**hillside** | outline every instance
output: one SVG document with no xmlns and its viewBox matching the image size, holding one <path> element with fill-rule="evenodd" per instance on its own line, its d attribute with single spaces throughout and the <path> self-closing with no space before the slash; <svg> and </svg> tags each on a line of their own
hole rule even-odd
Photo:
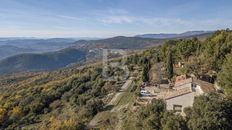
<svg viewBox="0 0 232 130">
<path fill-rule="evenodd" d="M 0 60 L 5 58 L 8 57 L 15 55 L 24 53 L 35 52 L 35 50 L 33 49 L 28 49 L 17 47 L 10 45 L 0 45 Z"/>
<path fill-rule="evenodd" d="M 0 60 L 7 57 L 13 56 L 18 54 L 27 53 L 42 53 L 47 52 L 56 51 L 72 46 L 74 41 L 76 41 L 75 39 L 67 38 L 57 38 L 45 39 L 27 38 L 0 38 Z"/>
<path fill-rule="evenodd" d="M 6 73 L 10 73 L 28 71 L 41 71 L 52 70 L 64 67 L 72 63 L 81 62 L 85 61 L 86 52 L 84 51 L 72 48 L 68 48 L 59 51 L 47 53 L 39 54 L 22 54 L 10 57 L 0 61 L 0 74 Z"/>
<path fill-rule="evenodd" d="M 86 124 L 91 120 L 93 116 L 104 109 L 104 105 L 109 101 L 111 97 L 107 95 L 111 94 L 111 95 L 117 91 L 125 81 L 125 79 L 117 79 L 117 81 L 110 81 L 104 80 L 101 75 L 102 67 L 99 65 L 92 65 L 94 66 L 85 67 L 81 69 L 64 69 L 57 71 L 41 73 L 27 74 L 22 74 L 13 76 L 5 77 L 0 80 L 0 128 L 13 129 L 18 128 L 22 126 L 26 129 L 49 129 L 58 129 L 58 127 L 63 126 L 63 123 L 69 122 L 71 127 L 68 129 L 84 129 Z M 11 118 L 6 117 L 6 121 L 2 122 L 2 117 L 2 112 L 6 110 L 7 105 L 5 104 L 11 96 L 14 103 L 17 100 L 20 107 L 15 107 L 14 110 L 18 109 L 19 110 L 15 116 Z M 123 74 L 121 70 L 115 69 L 111 69 L 110 73 L 114 72 L 119 74 L 119 76 Z M 55 125 L 58 121 L 59 126 Z M 18 98 L 14 97 L 13 95 L 17 96 Z M 1 106 L 5 106 L 4 108 Z M 15 94 L 12 93 L 19 93 Z M 24 114 L 22 113 L 27 112 Z M 64 120 L 62 119 L 67 118 Z"/>
<path fill-rule="evenodd" d="M 161 45 L 163 42 L 163 40 L 159 40 L 146 38 L 130 37 L 120 36 L 116 36 L 118 37 L 109 38 L 105 39 L 97 40 L 84 41 L 85 42 L 85 46 L 84 47 L 89 49 L 98 48 L 118 49 L 142 49 L 149 48 L 149 47 Z M 78 44 L 82 43 L 83 45 L 83 41 L 77 41 L 79 42 L 75 42 Z"/>
<path fill-rule="evenodd" d="M 101 58 L 102 52 L 102 48 L 115 49 L 123 49 L 127 50 L 127 49 L 131 50 L 136 49 L 144 49 L 152 46 L 156 46 L 160 45 L 164 42 L 163 41 L 151 39 L 139 38 L 131 37 L 127 37 L 119 36 L 121 37 L 116 37 L 107 39 L 99 40 L 88 40 L 90 41 L 82 40 L 78 41 L 72 44 L 74 45 L 60 51 L 53 52 L 49 53 L 35 54 L 29 53 L 31 54 L 22 54 L 10 57 L 7 58 L 1 61 L 0 62 L 0 74 L 11 73 L 26 71 L 37 71 L 52 70 L 64 67 L 72 63 L 81 63 L 86 60 L 86 58 L 89 60 L 96 60 L 100 58 Z M 56 43 L 52 43 L 50 44 L 56 45 Z M 46 45 L 45 42 L 44 45 Z M 93 50 L 95 51 L 90 51 Z"/>
<path fill-rule="evenodd" d="M 30 54 L 26 54 L 18 55 L 4 59 L 4 60 L 0 61 L 0 74 L 7 73 L 11 73 L 25 71 L 38 71 L 51 70 L 61 68 L 66 66 L 72 63 L 81 63 L 85 60 L 100 60 L 102 53 L 102 49 L 116 49 L 131 50 L 146 49 L 152 47 L 158 46 L 163 44 L 168 39 L 154 39 L 150 38 L 130 37 L 118 36 L 118 37 L 96 40 L 80 40 L 75 42 L 71 44 L 65 45 L 65 42 L 68 39 L 48 39 L 47 42 L 49 43 L 37 44 L 42 41 L 38 40 L 38 43 L 32 43 L 36 49 L 39 44 L 40 48 L 41 49 L 47 45 L 48 45 L 48 49 L 54 49 L 53 46 L 57 47 L 68 46 L 72 46 L 65 49 L 54 53 Z M 205 32 L 187 32 L 182 34 L 182 38 L 189 39 L 196 36 L 200 39 L 205 39 L 211 35 Z M 76 56 L 76 60 L 72 59 L 72 61 L 68 56 L 72 56 L 73 51 L 63 51 L 66 50 L 71 50 L 85 50 L 85 53 L 77 54 L 73 54 Z M 63 60 L 63 55 L 67 56 L 68 60 Z M 31 40 L 28 40 L 29 43 L 26 42 L 20 46 L 29 44 Z M 64 43 L 60 43 L 63 41 Z M 64 52 L 66 53 L 59 53 Z"/>
<path fill-rule="evenodd" d="M 107 78 L 114 77 L 113 80 L 107 80 L 102 74 L 104 66 L 100 64 L 94 64 L 77 68 L 67 68 L 49 72 L 33 73 L 24 73 L 0 77 L 0 129 L 4 129 L 8 130 L 15 129 L 34 129 L 49 130 L 58 129 L 83 130 L 92 128 L 101 129 L 119 129 L 126 130 L 145 129 L 178 130 L 176 129 L 185 130 L 206 130 L 232 129 L 231 121 L 232 96 L 231 75 L 232 71 L 231 66 L 232 60 L 231 56 L 232 42 L 232 32 L 228 30 L 224 30 L 216 32 L 205 41 L 200 41 L 196 39 L 190 40 L 173 40 L 165 43 L 164 45 L 148 49 L 142 53 L 133 55 L 126 58 L 126 64 L 130 72 L 128 78 L 123 78 L 125 74 L 122 69 L 115 67 L 109 67 L 107 71 Z M 159 74 L 153 69 L 149 69 L 159 64 L 164 64 L 163 69 L 165 76 L 171 75 L 170 80 L 175 82 L 175 77 L 181 74 L 194 75 L 200 79 L 206 75 L 219 83 L 223 90 L 219 93 L 212 93 L 196 97 L 192 107 L 185 110 L 185 117 L 171 111 L 166 110 L 166 103 L 162 100 L 152 100 L 152 102 L 146 105 L 138 105 L 137 98 L 140 94 L 141 86 L 154 82 L 155 78 L 150 78 L 149 74 L 154 73 Z M 71 51 L 74 59 L 76 54 L 83 54 L 79 51 L 71 49 L 60 52 L 51 53 L 41 56 L 56 59 L 58 54 L 65 55 L 62 60 L 66 59 L 66 52 Z M 173 73 L 168 73 L 169 68 L 168 64 L 172 63 L 176 64 L 180 61 L 184 62 L 184 66 L 180 68 L 173 66 Z M 122 63 L 122 60 L 118 59 L 110 62 L 115 62 Z M 169 55 L 169 51 L 173 52 L 171 58 Z"/>
<path fill-rule="evenodd" d="M 73 42 L 77 40 L 69 38 L 54 38 L 46 39 L 30 38 L 7 38 L 3 39 L 4 38 L 0 39 L 0 45 L 9 45 L 24 48 L 35 48 L 39 50 L 40 48 L 41 50 L 45 49 L 45 44 L 47 47 L 47 49 L 51 48 L 51 50 L 54 49 L 59 49 L 63 47 L 66 47 L 73 43 Z"/>
</svg>

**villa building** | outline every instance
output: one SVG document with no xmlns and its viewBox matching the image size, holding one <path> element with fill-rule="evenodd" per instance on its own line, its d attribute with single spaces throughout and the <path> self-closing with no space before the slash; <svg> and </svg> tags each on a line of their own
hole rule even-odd
<svg viewBox="0 0 232 130">
<path fill-rule="evenodd" d="M 213 84 L 209 83 L 208 82 L 193 78 L 192 77 L 188 78 L 187 77 L 182 75 L 183 76 L 178 76 L 176 79 L 175 86 L 173 87 L 173 91 L 170 91 L 164 94 L 164 98 L 166 102 L 167 106 L 167 110 L 173 110 L 182 114 L 183 114 L 183 112 L 184 108 L 188 107 L 192 107 L 194 101 L 194 97 L 197 96 L 208 93 L 216 91 Z"/>
</svg>

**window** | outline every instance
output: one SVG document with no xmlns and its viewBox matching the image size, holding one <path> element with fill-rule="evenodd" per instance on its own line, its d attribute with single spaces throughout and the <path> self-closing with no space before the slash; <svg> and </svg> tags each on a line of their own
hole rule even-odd
<svg viewBox="0 0 232 130">
<path fill-rule="evenodd" d="M 175 105 L 174 103 L 173 108 L 174 112 L 182 112 L 182 105 Z"/>
</svg>

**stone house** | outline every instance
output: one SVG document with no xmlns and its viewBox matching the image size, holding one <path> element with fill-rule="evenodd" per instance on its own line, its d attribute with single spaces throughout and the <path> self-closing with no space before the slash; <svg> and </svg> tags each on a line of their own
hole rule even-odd
<svg viewBox="0 0 232 130">
<path fill-rule="evenodd" d="M 173 91 L 170 91 L 164 94 L 163 98 L 165 99 L 167 106 L 167 110 L 173 110 L 182 114 L 182 115 L 184 114 L 183 112 L 184 108 L 188 107 L 192 107 L 194 101 L 194 97 L 197 96 L 207 93 L 216 91 L 213 84 L 197 79 L 193 78 L 187 78 L 186 76 L 176 77 L 177 81 L 175 82 L 175 86 L 173 87 Z"/>
</svg>

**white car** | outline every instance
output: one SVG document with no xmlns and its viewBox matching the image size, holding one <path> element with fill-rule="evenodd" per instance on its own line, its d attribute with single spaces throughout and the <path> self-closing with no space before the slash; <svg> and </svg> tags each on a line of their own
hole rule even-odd
<svg viewBox="0 0 232 130">
<path fill-rule="evenodd" d="M 141 90 L 140 93 L 142 96 L 151 96 L 151 93 L 146 90 Z"/>
</svg>

